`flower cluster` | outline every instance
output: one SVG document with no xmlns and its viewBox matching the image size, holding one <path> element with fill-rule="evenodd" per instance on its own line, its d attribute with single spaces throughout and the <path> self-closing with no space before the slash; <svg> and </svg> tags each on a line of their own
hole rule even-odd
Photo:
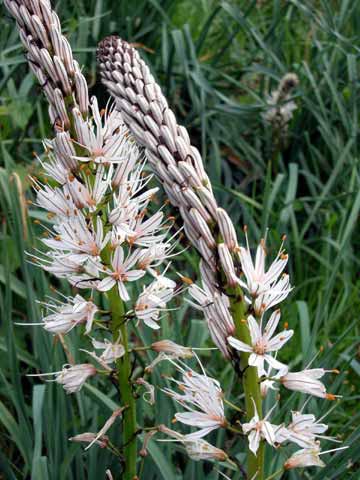
<svg viewBox="0 0 360 480">
<path fill-rule="evenodd" d="M 41 241 L 50 250 L 38 252 L 32 260 L 54 275 L 68 280 L 70 284 L 80 289 L 102 292 L 117 288 L 120 298 L 125 302 L 130 301 L 129 291 L 131 283 L 147 276 L 151 281 L 138 298 L 131 309 L 136 317 L 152 328 L 158 328 L 160 314 L 175 294 L 176 284 L 157 270 L 167 258 L 173 247 L 166 238 L 170 225 L 162 211 L 149 215 L 150 210 L 157 188 L 147 188 L 151 178 L 145 171 L 145 163 L 123 124 L 119 113 L 111 108 L 107 111 L 100 112 L 95 97 L 90 102 L 90 114 L 85 120 L 75 112 L 77 137 L 83 156 L 72 151 L 74 140 L 69 137 L 63 138 L 68 152 L 65 156 L 65 147 L 60 156 L 56 139 L 45 143 L 49 160 L 41 162 L 48 180 L 44 185 L 39 180 L 34 181 L 36 193 L 36 205 L 46 209 L 50 214 L 51 228 L 46 227 L 46 237 Z M 53 299 L 44 305 L 50 313 L 43 318 L 43 327 L 53 334 L 65 334 L 80 324 L 86 324 L 85 334 L 90 334 L 95 322 L 101 320 L 100 310 L 91 299 L 85 300 L 80 294 L 61 303 Z M 95 358 L 106 364 L 120 357 L 123 350 L 121 342 L 117 345 L 105 340 L 92 343 L 96 349 L 103 348 L 103 354 Z M 72 377 L 77 371 L 66 368 L 55 379 L 66 387 L 68 377 L 73 385 Z M 87 375 L 81 375 L 78 390 L 86 379 Z M 72 387 L 66 391 L 75 391 Z"/>
<path fill-rule="evenodd" d="M 42 168 L 40 178 L 32 178 L 37 206 L 48 212 L 41 248 L 30 255 L 33 263 L 85 293 L 44 301 L 43 328 L 60 339 L 67 354 L 65 337 L 71 331 L 84 332 L 94 351 L 80 350 L 97 363 L 75 363 L 70 356 L 61 370 L 40 376 L 51 376 L 69 393 L 79 392 L 90 377 L 104 373 L 119 383 L 123 407 L 117 408 L 97 434 L 86 432 L 70 440 L 110 447 L 107 431 L 124 412 L 122 452 L 125 479 L 136 478 L 136 447 L 138 428 L 136 421 L 136 391 L 146 389 L 142 397 L 152 406 L 156 401 L 155 388 L 146 376 L 163 360 L 170 361 L 182 378 L 167 378 L 176 388 L 165 387 L 161 390 L 185 410 L 175 413 L 174 421 L 196 429 L 183 435 L 162 425 L 148 428 L 140 455 L 146 455 L 146 444 L 156 431 L 183 445 L 191 459 L 225 461 L 237 466 L 224 451 L 208 443 L 203 437 L 220 428 L 246 436 L 250 450 L 256 457 L 264 441 L 276 449 L 290 442 L 300 448 L 284 464 L 283 469 L 323 465 L 319 439 L 335 440 L 323 435 L 328 427 L 311 413 L 293 412 L 289 424 L 274 425 L 270 420 L 277 403 L 263 417 L 260 399 L 279 386 L 330 400 L 335 399 L 320 380 L 327 370 L 316 368 L 293 372 L 276 356 L 295 333 L 287 325 L 278 333 L 281 314 L 278 305 L 287 298 L 292 289 L 288 275 L 284 272 L 288 259 L 282 243 L 274 261 L 266 269 L 266 239 L 261 240 L 253 260 L 247 236 L 245 247 L 238 244 L 235 228 L 228 214 L 218 206 L 199 152 L 191 143 L 186 129 L 180 126 L 149 69 L 132 46 L 114 36 L 105 39 L 98 48 L 98 58 L 103 82 L 118 102 L 100 111 L 96 97 L 89 99 L 87 83 L 61 30 L 60 22 L 49 1 L 4 0 L 6 7 L 16 20 L 31 67 L 40 82 L 49 102 L 55 138 L 44 140 L 45 159 L 38 159 Z M 253 380 L 251 387 L 243 381 L 248 416 L 239 429 L 225 415 L 225 404 L 240 409 L 227 400 L 218 380 L 207 375 L 193 349 L 167 340 L 158 340 L 147 346 L 138 346 L 129 335 L 128 322 L 134 319 L 136 328 L 145 326 L 158 331 L 170 300 L 184 290 L 166 275 L 177 244 L 169 234 L 174 217 L 166 218 L 164 206 L 156 203 L 157 187 L 152 187 L 152 175 L 147 172 L 147 159 L 171 202 L 183 219 L 185 234 L 201 256 L 200 267 L 201 287 L 188 280 L 189 304 L 203 312 L 212 340 L 225 359 L 231 361 L 240 377 L 246 378 L 248 367 Z M 264 119 L 285 129 L 295 107 L 291 102 L 284 106 L 297 82 L 295 75 L 286 75 L 269 100 L 271 107 Z M 147 367 L 141 362 L 142 376 L 133 377 L 130 357 L 149 349 L 159 354 Z M 201 373 L 190 368 L 183 360 L 196 356 Z M 135 141 L 145 148 L 145 159 Z M 260 462 L 254 475 L 262 476 Z"/>
<path fill-rule="evenodd" d="M 184 364 L 173 362 L 177 369 L 182 375 L 182 382 L 172 379 L 177 385 L 182 394 L 175 392 L 169 388 L 165 388 L 164 392 L 189 411 L 182 413 L 176 413 L 175 420 L 188 425 L 201 428 L 194 433 L 187 435 L 187 438 L 195 439 L 201 438 L 217 428 L 226 426 L 226 421 L 224 413 L 223 394 L 219 382 L 216 380 L 207 376 L 204 369 L 202 375 L 196 372 Z"/>
<path fill-rule="evenodd" d="M 266 269 L 266 260 L 267 252 L 264 238 L 256 249 L 255 261 L 252 258 L 246 233 L 246 248 L 240 246 L 239 255 L 243 277 L 238 277 L 238 282 L 246 293 L 246 300 L 248 307 L 247 323 L 251 340 L 249 344 L 233 336 L 228 336 L 228 343 L 237 351 L 248 354 L 248 365 L 256 368 L 258 376 L 261 380 L 261 393 L 264 398 L 267 394 L 269 389 L 276 389 L 276 384 L 282 385 L 288 389 L 331 400 L 335 399 L 334 395 L 326 392 L 326 388 L 319 379 L 327 372 L 323 368 L 309 369 L 298 372 L 290 372 L 288 366 L 277 359 L 277 354 L 293 335 L 294 331 L 287 328 L 281 332 L 276 333 L 281 317 L 280 309 L 275 310 L 269 315 L 271 309 L 276 306 L 288 296 L 292 289 L 289 281 L 289 277 L 284 271 L 288 260 L 288 256 L 283 249 L 283 242 L 278 253 L 268 269 Z M 314 415 L 292 412 L 292 422 L 287 426 L 282 425 L 278 426 L 271 424 L 268 420 L 276 406 L 276 403 L 262 420 L 254 402 L 254 416 L 249 422 L 242 425 L 243 432 L 248 436 L 250 450 L 256 454 L 262 439 L 274 447 L 291 442 L 303 448 L 307 456 L 308 451 L 319 450 L 318 438 L 327 430 L 327 426 L 316 421 Z M 272 375 L 272 369 L 277 373 Z M 264 319 L 269 316 L 268 321 Z"/>
</svg>

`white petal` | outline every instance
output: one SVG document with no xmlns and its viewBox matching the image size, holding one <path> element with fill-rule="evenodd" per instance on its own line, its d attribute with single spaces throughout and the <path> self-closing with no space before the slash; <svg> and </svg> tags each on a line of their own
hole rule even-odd
<svg viewBox="0 0 360 480">
<path fill-rule="evenodd" d="M 124 252 L 122 247 L 120 246 L 118 246 L 115 251 L 113 256 L 112 263 L 113 269 L 116 271 L 121 271 L 124 261 Z"/>
<path fill-rule="evenodd" d="M 254 267 L 252 261 L 250 253 L 245 248 L 241 247 L 240 246 L 240 251 L 239 253 L 242 269 L 245 275 L 247 282 L 249 288 L 255 275 Z"/>
<path fill-rule="evenodd" d="M 150 318 L 143 318 L 144 323 L 149 327 L 153 329 L 157 330 L 161 328 L 159 324 Z"/>
<path fill-rule="evenodd" d="M 230 336 L 227 340 L 230 345 L 238 351 L 247 352 L 251 353 L 253 351 L 252 347 L 243 342 L 239 340 L 234 337 Z"/>
<path fill-rule="evenodd" d="M 275 434 L 273 426 L 269 423 L 271 422 L 263 421 L 262 426 L 262 433 L 266 441 L 271 445 L 273 445 L 275 441 Z"/>
<path fill-rule="evenodd" d="M 276 329 L 279 322 L 281 316 L 280 311 L 281 310 L 275 310 L 277 311 L 273 312 L 268 321 L 264 331 L 264 337 L 269 340 L 273 335 Z"/>
<path fill-rule="evenodd" d="M 97 288 L 100 291 L 107 291 L 111 289 L 116 283 L 115 279 L 112 277 L 106 277 L 98 283 Z"/>
<path fill-rule="evenodd" d="M 251 337 L 252 345 L 255 345 L 257 342 L 262 336 L 260 328 L 256 319 L 251 315 L 248 318 L 248 323 Z"/>
<path fill-rule="evenodd" d="M 214 426 L 210 426 L 197 431 L 190 434 L 185 435 L 186 440 L 196 440 L 201 438 L 205 436 L 212 431 L 218 427 L 218 425 Z"/>
<path fill-rule="evenodd" d="M 254 454 L 255 456 L 259 447 L 260 441 L 260 432 L 257 430 L 252 430 L 249 435 L 248 438 L 249 444 L 249 448 Z"/>
<path fill-rule="evenodd" d="M 255 262 L 255 270 L 257 278 L 260 279 L 264 276 L 265 268 L 265 258 L 266 254 L 264 245 L 262 241 L 258 246 L 257 248 Z"/>
<path fill-rule="evenodd" d="M 129 281 L 135 281 L 141 278 L 145 275 L 146 272 L 143 270 L 131 270 L 126 273 L 126 280 Z"/>
<path fill-rule="evenodd" d="M 276 370 L 280 370 L 284 374 L 287 369 L 288 371 L 288 366 L 280 362 L 273 357 L 269 354 L 265 354 L 265 359 L 272 368 Z"/>
<path fill-rule="evenodd" d="M 274 261 L 266 274 L 266 281 L 270 283 L 272 283 L 277 279 L 284 269 L 287 263 L 288 259 L 287 255 L 286 254 L 286 258 Z"/>
<path fill-rule="evenodd" d="M 255 353 L 251 353 L 251 354 L 249 357 L 248 364 L 251 366 L 257 367 L 259 376 L 265 375 L 266 373 L 265 369 L 264 368 L 264 357 L 263 355 L 259 355 Z"/>
<path fill-rule="evenodd" d="M 282 348 L 285 343 L 293 336 L 294 331 L 292 330 L 284 330 L 284 331 L 278 334 L 268 342 L 267 351 L 271 352 L 272 351 L 277 351 L 281 348 Z"/>
<path fill-rule="evenodd" d="M 176 413 L 175 418 L 179 421 L 187 425 L 195 426 L 200 427 L 211 427 L 215 428 L 219 426 L 219 421 L 214 420 L 210 418 L 208 414 L 199 412 L 185 412 L 183 413 Z"/>
<path fill-rule="evenodd" d="M 118 286 L 118 288 L 119 294 L 122 300 L 125 301 L 125 302 L 130 300 L 130 298 L 125 286 L 123 282 L 117 282 Z"/>
</svg>

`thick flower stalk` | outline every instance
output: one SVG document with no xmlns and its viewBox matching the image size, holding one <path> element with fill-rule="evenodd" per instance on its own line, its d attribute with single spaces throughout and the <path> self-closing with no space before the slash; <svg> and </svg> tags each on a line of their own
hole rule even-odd
<svg viewBox="0 0 360 480">
<path fill-rule="evenodd" d="M 131 45 L 115 36 L 111 36 L 103 40 L 99 45 L 97 54 L 102 81 L 116 101 L 126 123 L 138 142 L 145 147 L 146 155 L 172 204 L 178 208 L 183 220 L 185 233 L 192 244 L 198 251 L 202 258 L 201 275 L 203 282 L 213 295 L 224 296 L 223 290 L 236 283 L 235 279 L 234 254 L 238 247 L 235 229 L 227 213 L 218 207 L 209 179 L 205 171 L 200 153 L 191 143 L 186 128 L 177 124 L 176 119 L 165 98 L 150 72 L 148 67 Z M 220 315 L 218 319 L 220 326 L 212 335 L 215 342 L 227 358 L 232 355 L 225 338 L 234 331 L 227 320 L 228 313 L 224 311 L 225 318 Z M 212 323 L 212 331 L 216 328 Z"/>
<path fill-rule="evenodd" d="M 225 357 L 233 360 L 238 372 L 243 371 L 242 377 L 246 398 L 247 411 L 250 419 L 254 415 L 253 398 L 260 416 L 262 411 L 260 390 L 256 368 L 248 368 L 247 353 L 238 355 L 227 341 L 228 335 L 234 335 L 242 341 L 250 344 L 250 335 L 248 327 L 243 321 L 246 310 L 244 296 L 237 278 L 238 254 L 238 243 L 235 228 L 228 214 L 218 206 L 199 151 L 191 144 L 189 136 L 185 128 L 177 124 L 175 116 L 146 64 L 131 45 L 115 36 L 109 36 L 99 44 L 97 55 L 100 72 L 104 84 L 115 99 L 126 123 L 138 142 L 145 147 L 145 152 L 171 203 L 178 209 L 183 220 L 185 233 L 202 258 L 200 268 L 203 288 L 211 292 L 211 297 L 218 299 L 216 317 L 207 314 L 206 318 L 212 338 Z M 251 459 L 249 468 L 251 477 L 256 471 L 263 470 L 259 466 L 262 460 Z M 241 366 L 238 361 L 240 356 Z"/>
<path fill-rule="evenodd" d="M 159 319 L 155 309 L 165 310 L 175 292 L 176 284 L 161 274 L 161 266 L 172 253 L 174 242 L 167 234 L 171 226 L 162 209 L 151 215 L 154 196 L 158 189 L 148 187 L 152 177 L 145 173 L 145 163 L 119 112 L 110 107 L 100 111 L 96 98 L 89 99 L 87 83 L 72 53 L 69 43 L 62 34 L 59 19 L 47 0 L 28 1 L 6 0 L 5 5 L 16 20 L 29 64 L 37 77 L 48 100 L 50 117 L 56 138 L 44 140 L 45 160 L 38 158 L 42 168 L 41 177 L 32 179 L 36 197 L 35 205 L 46 210 L 49 223 L 46 227 L 41 249 L 30 254 L 30 261 L 52 274 L 67 281 L 74 287 L 86 292 L 80 296 L 48 300 L 44 305 L 46 311 L 40 324 L 50 333 L 59 336 L 68 354 L 66 334 L 75 329 L 80 333 L 85 324 L 85 335 L 96 335 L 91 341 L 95 351 L 83 350 L 82 354 L 95 363 L 74 364 L 71 356 L 61 371 L 39 374 L 44 377 L 51 376 L 69 393 L 78 392 L 88 380 L 97 375 L 111 376 L 118 383 L 122 404 L 122 439 L 117 443 L 122 446 L 123 466 L 123 479 L 132 480 L 136 475 L 137 443 L 136 401 L 133 394 L 132 373 L 132 357 L 128 322 L 139 309 L 139 300 L 133 295 L 132 284 L 140 279 L 151 294 L 152 305 L 151 312 L 141 318 L 152 328 Z M 102 307 L 94 303 L 94 291 L 105 292 L 108 308 L 105 319 L 110 315 L 110 329 L 104 321 Z M 167 286 L 165 291 L 159 285 Z"/>
<path fill-rule="evenodd" d="M 288 373 L 288 367 L 276 358 L 277 354 L 293 335 L 292 329 L 276 333 L 280 317 L 280 310 L 273 311 L 265 325 L 266 318 L 272 309 L 287 298 L 292 289 L 288 275 L 284 272 L 288 259 L 282 244 L 272 264 L 267 268 L 265 239 L 261 240 L 253 260 L 246 234 L 246 247 L 239 246 L 234 226 L 228 214 L 217 205 L 198 150 L 192 145 L 186 129 L 177 124 L 175 116 L 146 64 L 131 45 L 114 35 L 104 39 L 99 45 L 97 54 L 99 67 L 103 83 L 115 99 L 127 125 L 145 152 L 170 201 L 178 210 L 183 220 L 186 235 L 201 257 L 200 269 L 202 288 L 192 284 L 189 290 L 192 299 L 190 303 L 204 312 L 212 339 L 226 358 L 230 358 L 243 381 L 247 421 L 243 426 L 243 433 L 249 436 L 248 477 L 262 480 L 264 473 L 264 441 L 274 446 L 277 428 L 267 420 L 271 412 L 263 418 L 262 397 L 276 380 L 291 389 L 306 390 L 306 386 L 299 387 L 296 375 Z M 187 408 L 189 412 L 176 414 L 176 419 L 190 425 L 203 427 L 194 435 L 198 437 L 213 429 L 227 424 L 218 405 L 206 399 L 199 402 L 195 400 L 204 388 L 199 385 L 189 398 L 167 390 L 168 394 Z M 295 76 L 288 75 L 282 82 L 272 103 L 277 104 L 287 100 L 298 80 Z M 293 107 L 292 103 L 278 111 L 289 121 Z M 279 372 L 274 378 L 266 378 L 265 364 Z M 187 389 L 185 381 L 181 388 Z M 321 383 L 315 378 L 313 383 Z"/>
<path fill-rule="evenodd" d="M 123 429 L 124 479 L 131 480 L 136 474 L 137 442 L 136 404 L 133 393 L 130 345 L 127 316 L 137 318 L 152 328 L 159 328 L 160 313 L 176 293 L 176 283 L 160 273 L 161 264 L 166 261 L 169 253 L 173 248 L 166 237 L 171 224 L 160 210 L 153 215 L 149 214 L 156 188 L 146 188 L 151 179 L 144 171 L 144 163 L 123 123 L 119 113 L 113 110 L 100 114 L 96 99 L 92 98 L 90 104 L 92 116 L 84 120 L 78 119 L 77 128 L 83 133 L 82 148 L 89 146 L 89 154 L 80 158 L 74 154 L 71 158 L 78 163 L 76 177 L 71 181 L 79 183 L 76 189 L 69 188 L 68 182 L 58 183 L 59 172 L 65 170 L 51 141 L 46 142 L 48 161 L 42 162 L 45 174 L 58 184 L 54 188 L 35 180 L 36 204 L 48 211 L 52 224 L 42 241 L 46 249 L 32 256 L 33 261 L 58 277 L 67 279 L 72 286 L 85 290 L 92 290 L 89 301 L 78 295 L 63 302 L 52 300 L 45 304 L 48 314 L 43 318 L 42 325 L 48 332 L 64 335 L 83 324 L 87 335 L 95 333 L 97 324 L 102 321 L 101 308 L 91 299 L 94 291 L 105 292 L 108 298 L 111 321 L 112 341 L 108 337 L 92 340 L 93 352 L 84 350 L 101 368 L 105 375 L 112 375 L 114 363 L 123 405 Z M 91 364 L 64 366 L 63 371 L 54 373 L 56 381 L 64 386 L 68 393 L 78 392 L 89 378 L 99 373 L 99 369 Z M 148 285 L 137 299 L 132 294 L 131 285 L 141 279 Z M 99 158 L 90 147 L 85 135 L 92 139 L 97 139 Z M 104 157 L 106 148 L 111 143 L 111 158 Z M 68 169 L 64 175 L 68 179 L 73 173 Z"/>
</svg>

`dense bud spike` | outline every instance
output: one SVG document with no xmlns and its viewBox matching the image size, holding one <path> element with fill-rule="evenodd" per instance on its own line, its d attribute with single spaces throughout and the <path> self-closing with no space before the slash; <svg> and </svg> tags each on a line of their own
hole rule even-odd
<svg viewBox="0 0 360 480">
<path fill-rule="evenodd" d="M 189 136 L 185 128 L 177 124 L 176 117 L 169 107 L 165 98 L 146 65 L 137 52 L 130 44 L 113 35 L 100 42 L 97 52 L 98 63 L 103 83 L 114 97 L 126 123 L 140 144 L 145 147 L 146 154 L 157 176 L 162 183 L 171 203 L 179 209 L 184 221 L 184 230 L 190 241 L 200 253 L 207 268 L 207 278 L 202 279 L 208 284 L 209 271 L 221 271 L 226 267 L 227 272 L 234 272 L 232 253 L 237 246 L 235 229 L 230 219 L 223 210 L 219 209 L 211 188 L 210 182 L 204 168 L 202 158 L 196 147 L 191 145 Z M 228 249 L 224 252 L 223 247 L 219 253 L 216 247 L 218 231 L 222 235 Z M 214 281 L 212 288 L 216 289 Z M 225 284 L 218 287 L 225 288 Z"/>
<path fill-rule="evenodd" d="M 77 63 L 73 58 L 72 51 L 69 43 L 62 34 L 59 18 L 47 0 L 34 1 L 14 0 L 4 0 L 4 4 L 17 23 L 20 35 L 31 69 L 36 76 L 50 104 L 50 114 L 55 130 L 69 130 L 71 125 L 68 114 L 69 108 L 78 107 L 83 114 L 88 115 L 88 95 L 86 81 Z"/>
</svg>

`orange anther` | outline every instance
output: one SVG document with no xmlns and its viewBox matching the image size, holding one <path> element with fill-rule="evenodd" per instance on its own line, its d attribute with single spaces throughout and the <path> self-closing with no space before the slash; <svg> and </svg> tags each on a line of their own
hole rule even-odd
<svg viewBox="0 0 360 480">
<path fill-rule="evenodd" d="M 334 394 L 328 393 L 327 393 L 325 398 L 328 400 L 334 401 L 335 399 L 336 401 L 336 396 Z"/>
<path fill-rule="evenodd" d="M 181 276 L 181 279 L 184 283 L 188 285 L 192 285 L 193 283 L 192 279 L 189 279 L 191 278 L 185 276 Z"/>
</svg>

